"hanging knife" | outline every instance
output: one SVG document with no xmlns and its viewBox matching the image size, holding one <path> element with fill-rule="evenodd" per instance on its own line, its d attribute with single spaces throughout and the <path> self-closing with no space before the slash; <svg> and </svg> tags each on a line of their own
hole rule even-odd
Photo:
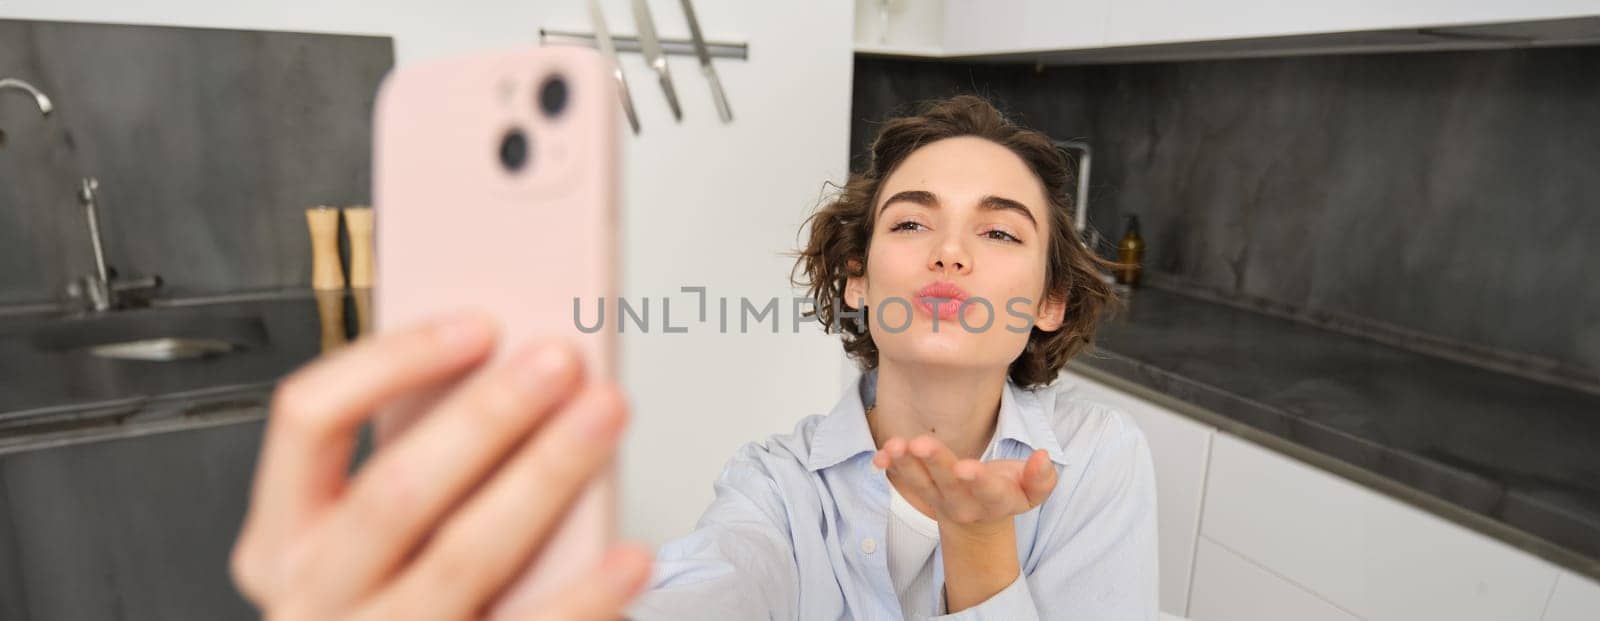
<svg viewBox="0 0 1600 621">
<path fill-rule="evenodd" d="M 631 99 L 631 94 L 617 55 L 616 50 L 598 0 L 589 0 L 589 5 L 596 41 L 602 53 L 609 59 L 613 76 L 618 86 L 618 91 L 625 114 L 634 134 L 640 134 L 640 123 Z"/>
<path fill-rule="evenodd" d="M 702 72 L 710 84 L 714 101 L 721 121 L 726 124 L 732 121 L 732 113 L 718 76 L 713 66 L 711 57 L 690 0 L 680 0 L 685 14 L 695 52 L 699 60 Z"/>
<path fill-rule="evenodd" d="M 632 5 L 638 31 L 639 42 L 647 61 L 658 75 L 659 81 L 675 119 L 681 122 L 682 115 L 672 82 L 666 58 L 656 32 L 652 17 L 646 0 L 633 0 Z"/>
</svg>

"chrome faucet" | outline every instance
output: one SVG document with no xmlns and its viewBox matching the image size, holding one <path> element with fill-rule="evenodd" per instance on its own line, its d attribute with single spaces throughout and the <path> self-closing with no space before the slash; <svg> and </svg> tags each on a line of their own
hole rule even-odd
<svg viewBox="0 0 1600 621">
<path fill-rule="evenodd" d="M 1096 252 L 1099 248 L 1101 241 L 1099 232 L 1089 227 L 1088 216 L 1088 191 L 1090 178 L 1092 151 L 1089 144 L 1082 140 L 1069 140 L 1065 141 L 1054 141 L 1056 148 L 1067 153 L 1076 152 L 1080 155 L 1077 159 L 1078 166 L 1077 183 L 1074 204 L 1074 229 L 1079 239 L 1091 253 Z M 1114 282 L 1114 276 L 1106 272 L 1099 272 L 1098 275 L 1101 280 L 1109 284 Z"/>
<path fill-rule="evenodd" d="M 112 268 L 107 266 L 98 223 L 98 180 L 92 177 L 81 179 L 78 195 L 79 203 L 84 207 L 94 253 L 96 272 L 74 280 L 68 284 L 69 295 L 75 299 L 86 299 L 88 310 L 102 312 L 134 305 L 134 301 L 138 296 L 150 294 L 163 283 L 159 275 L 120 279 Z"/>
<path fill-rule="evenodd" d="M 11 90 L 17 90 L 22 91 L 32 96 L 39 108 L 42 116 L 49 117 L 55 108 L 49 97 L 32 85 L 24 81 L 13 78 L 0 78 L 0 91 Z M 6 141 L 6 135 L 4 130 L 0 127 L 0 148 L 4 148 Z"/>
<path fill-rule="evenodd" d="M 84 208 L 93 248 L 96 272 L 70 281 L 67 287 L 68 295 L 76 300 L 83 300 L 88 310 L 101 312 L 135 305 L 148 300 L 140 298 L 162 285 L 160 276 L 147 276 L 122 279 L 106 263 L 98 219 L 98 181 L 91 176 L 81 180 L 77 195 L 80 205 Z M 11 89 L 22 91 L 32 96 L 42 115 L 48 117 L 54 112 L 54 104 L 48 96 L 30 83 L 14 78 L 0 78 L 0 91 Z M 4 141 L 4 133 L 0 131 L 0 146 Z"/>
<path fill-rule="evenodd" d="M 23 91 L 32 96 L 39 108 L 42 115 L 47 117 L 55 110 L 51 99 L 36 87 L 29 83 L 16 78 L 0 78 L 0 91 L 11 89 Z"/>
<path fill-rule="evenodd" d="M 1082 140 L 1070 140 L 1066 141 L 1053 141 L 1057 149 L 1069 153 L 1076 151 L 1081 155 L 1076 159 L 1078 164 L 1077 185 L 1074 204 L 1074 228 L 1082 241 L 1091 249 L 1095 249 L 1100 241 L 1098 233 L 1089 229 L 1087 216 L 1088 210 L 1088 190 L 1090 178 L 1092 151 L 1089 144 Z"/>
</svg>

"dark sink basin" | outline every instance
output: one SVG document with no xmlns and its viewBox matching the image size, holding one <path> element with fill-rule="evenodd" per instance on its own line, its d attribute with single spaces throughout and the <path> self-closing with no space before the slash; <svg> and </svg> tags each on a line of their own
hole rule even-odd
<svg viewBox="0 0 1600 621">
<path fill-rule="evenodd" d="M 0 437 L 4 436 L 5 421 L 45 420 L 58 416 L 76 416 L 75 412 L 130 408 L 143 413 L 146 403 L 193 404 L 204 401 L 193 394 L 268 389 L 285 375 L 322 353 L 322 323 L 317 301 L 308 294 L 120 310 L 99 315 L 23 314 L 0 316 Z M 160 400 L 174 395 L 187 395 L 170 402 Z"/>
<path fill-rule="evenodd" d="M 267 329 L 259 317 L 247 315 L 222 315 L 198 312 L 188 309 L 144 309 L 54 320 L 34 327 L 28 335 L 28 341 L 35 351 L 50 353 L 84 350 L 101 357 L 141 360 L 171 360 L 211 356 L 235 351 L 264 347 L 267 343 Z"/>
</svg>

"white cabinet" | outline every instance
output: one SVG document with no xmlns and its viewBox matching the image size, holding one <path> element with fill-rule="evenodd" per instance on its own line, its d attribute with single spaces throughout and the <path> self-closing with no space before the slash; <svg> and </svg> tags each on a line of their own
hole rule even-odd
<svg viewBox="0 0 1600 621">
<path fill-rule="evenodd" d="M 1407 33 L 1411 30 L 1600 16 L 1600 0 L 1523 0 L 1517 3 L 1468 0 L 1213 0 L 1206 2 L 1179 0 L 856 0 L 855 49 L 860 53 L 938 58 L 1011 56 L 1056 62 L 1071 58 L 1103 63 L 1107 57 L 1095 50 L 1167 44 L 1211 42 L 1272 37 L 1300 37 L 1277 45 L 1277 52 L 1311 52 L 1356 49 L 1464 49 L 1496 45 L 1494 35 L 1452 37 Z M 1537 28 L 1519 31 L 1501 44 L 1514 45 L 1523 38 L 1566 38 L 1572 29 L 1555 28 L 1548 33 Z M 1168 58 L 1212 54 L 1218 50 L 1199 45 L 1148 58 Z M 1339 33 L 1391 31 L 1371 40 L 1338 39 Z M 1122 58 L 1138 58 L 1139 51 L 1118 50 Z M 1320 40 L 1310 35 L 1328 35 L 1339 40 Z"/>
<path fill-rule="evenodd" d="M 1070 395 L 1106 405 L 1131 416 L 1145 434 L 1151 448 L 1157 479 L 1160 594 L 1161 610 L 1182 615 L 1187 608 L 1189 588 L 1206 468 L 1214 429 L 1192 419 L 1071 372 L 1065 372 L 1060 382 L 1072 384 Z"/>
<path fill-rule="evenodd" d="M 1100 47 L 1104 41 L 1110 0 L 856 0 L 856 51 L 897 55 L 936 57 L 985 55 Z"/>
<path fill-rule="evenodd" d="M 1593 621 L 1600 618 L 1600 584 L 1591 579 L 1568 572 L 1563 572 L 1559 577 L 1543 617 L 1542 621 Z"/>
<path fill-rule="evenodd" d="M 1133 417 L 1148 437 L 1156 467 L 1162 610 L 1202 621 L 1301 620 L 1407 620 L 1418 619 L 1560 621 L 1600 621 L 1600 582 L 1558 568 L 1540 558 L 1321 469 L 1216 429 L 1158 404 L 1074 372 L 1064 372 L 1060 381 L 1071 396 L 1107 405 Z"/>
<path fill-rule="evenodd" d="M 1541 559 L 1308 465 L 1220 432 L 1213 443 L 1201 524 L 1201 535 L 1362 619 L 1540 620 L 1556 582 L 1557 569 Z"/>
<path fill-rule="evenodd" d="M 945 53 L 955 55 L 980 55 L 1098 47 L 1104 44 L 1106 20 L 1111 3 L 1106 0 L 1017 0 L 998 2 L 991 0 L 945 0 L 943 45 Z"/>
<path fill-rule="evenodd" d="M 1202 537 L 1198 543 L 1193 591 L 1188 616 L 1194 621 L 1357 621 L 1357 617 L 1339 609 L 1301 587 Z"/>
<path fill-rule="evenodd" d="M 859 52 L 872 52 L 902 55 L 936 57 L 944 55 L 943 47 L 945 0 L 855 0 L 854 48 Z"/>
<path fill-rule="evenodd" d="M 1600 3 L 1595 0 L 1525 0 L 1518 2 L 1495 2 L 1472 0 L 1410 0 L 1398 3 L 1391 0 L 1213 0 L 1206 2 L 1175 0 L 1117 0 L 1110 4 L 1104 45 L 1115 46 L 1388 29 L 1432 27 L 1484 23 L 1538 20 L 1600 14 Z"/>
</svg>

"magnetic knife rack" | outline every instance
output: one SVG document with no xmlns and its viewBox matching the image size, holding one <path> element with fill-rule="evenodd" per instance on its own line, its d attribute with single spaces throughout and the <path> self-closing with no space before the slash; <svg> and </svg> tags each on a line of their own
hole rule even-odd
<svg viewBox="0 0 1600 621">
<path fill-rule="evenodd" d="M 585 32 L 554 30 L 541 28 L 539 32 L 541 45 L 571 45 L 598 48 L 595 35 L 591 32 Z M 749 47 L 747 43 L 707 40 L 706 45 L 709 53 L 712 57 L 744 61 L 749 59 Z M 696 53 L 691 39 L 669 38 L 660 39 L 663 53 L 669 55 L 695 57 Z M 612 40 L 617 52 L 642 53 L 642 49 L 637 36 L 613 35 Z"/>
<path fill-rule="evenodd" d="M 727 124 L 733 120 L 733 114 L 712 61 L 716 58 L 748 60 L 748 44 L 710 41 L 704 39 L 695 16 L 690 0 L 681 0 L 691 34 L 691 39 L 661 39 L 656 35 L 652 18 L 645 0 L 634 0 L 634 13 L 640 29 L 638 35 L 631 37 L 610 35 L 597 0 L 590 0 L 589 4 L 595 25 L 594 32 L 576 32 L 539 29 L 541 45 L 570 45 L 597 48 L 611 57 L 611 73 L 617 83 L 619 98 L 629 125 L 636 136 L 641 132 L 641 126 L 632 94 L 618 56 L 625 52 L 641 53 L 657 75 L 673 117 L 678 122 L 682 123 L 682 111 L 676 88 L 672 82 L 666 58 L 672 54 L 696 57 L 713 93 L 713 100 L 722 123 Z"/>
</svg>

